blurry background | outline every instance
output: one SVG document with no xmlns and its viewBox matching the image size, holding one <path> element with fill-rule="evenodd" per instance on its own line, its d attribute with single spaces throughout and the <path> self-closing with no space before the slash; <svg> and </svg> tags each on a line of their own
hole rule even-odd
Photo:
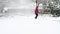
<svg viewBox="0 0 60 34">
<path fill-rule="evenodd" d="M 6 13 L 11 14 L 16 14 L 14 13 L 19 14 L 17 13 L 22 14 L 20 13 L 24 14 L 28 14 L 26 13 L 31 14 L 33 14 L 34 9 L 33 11 L 34 7 L 35 9 L 35 5 L 34 2 L 36 1 L 28 0 L 0 0 L 0 13 L 1 13 L 5 14 L 4 13 L 8 14 Z"/>
<path fill-rule="evenodd" d="M 20 14 L 20 15 L 33 15 L 34 14 L 34 10 L 36 5 L 36 0 L 0 0 L 0 15 L 2 15 L 2 14 L 5 15 L 5 14 L 13 15 L 13 14 Z M 53 12 L 53 10 L 52 9 L 55 9 L 56 10 L 58 8 L 59 10 L 56 11 L 60 11 L 60 0 L 37 0 L 38 3 L 37 4 L 39 4 L 39 10 L 40 10 L 40 13 L 47 13 L 50 14 L 50 13 L 54 12 L 53 13 L 54 15 L 60 12 L 58 12 L 56 13 L 55 11 Z M 54 8 L 52 8 L 53 6 Z M 4 14 L 4 13 L 6 13 Z M 48 8 L 49 7 L 49 8 Z"/>
</svg>

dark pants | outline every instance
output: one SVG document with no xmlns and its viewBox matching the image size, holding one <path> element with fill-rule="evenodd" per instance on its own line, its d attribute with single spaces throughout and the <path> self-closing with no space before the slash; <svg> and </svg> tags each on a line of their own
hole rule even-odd
<svg viewBox="0 0 60 34">
<path fill-rule="evenodd" d="M 35 19 L 37 19 L 38 15 L 39 14 L 35 13 L 36 17 L 35 15 Z"/>
</svg>

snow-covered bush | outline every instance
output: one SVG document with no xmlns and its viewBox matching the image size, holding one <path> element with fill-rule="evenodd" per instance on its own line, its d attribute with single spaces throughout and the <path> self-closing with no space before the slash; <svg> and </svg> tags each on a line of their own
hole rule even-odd
<svg viewBox="0 0 60 34">
<path fill-rule="evenodd" d="M 60 5 L 57 5 L 49 4 L 48 8 L 50 8 L 50 13 L 55 17 L 56 17 L 60 16 L 60 8 L 58 6 Z"/>
</svg>

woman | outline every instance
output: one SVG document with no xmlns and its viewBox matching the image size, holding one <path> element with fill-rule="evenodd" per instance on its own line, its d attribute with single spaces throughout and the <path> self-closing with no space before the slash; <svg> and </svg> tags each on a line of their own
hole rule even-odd
<svg viewBox="0 0 60 34">
<path fill-rule="evenodd" d="M 35 16 L 36 14 L 35 19 L 37 19 L 39 11 L 38 8 L 38 6 L 36 6 L 35 11 Z"/>
</svg>

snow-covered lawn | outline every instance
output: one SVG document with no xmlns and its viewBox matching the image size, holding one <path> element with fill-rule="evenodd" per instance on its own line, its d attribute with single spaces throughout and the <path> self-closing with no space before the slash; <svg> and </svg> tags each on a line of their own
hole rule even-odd
<svg viewBox="0 0 60 34">
<path fill-rule="evenodd" d="M 25 16 L 15 15 L 13 16 L 9 15 L 11 16 L 6 17 L 8 16 L 2 17 L 0 17 L 0 34 L 60 34 L 60 17 L 56 17 L 44 16 L 38 15 L 40 16 L 36 19 L 34 19 L 35 15 L 30 16 L 32 15 L 29 16 Z"/>
</svg>

